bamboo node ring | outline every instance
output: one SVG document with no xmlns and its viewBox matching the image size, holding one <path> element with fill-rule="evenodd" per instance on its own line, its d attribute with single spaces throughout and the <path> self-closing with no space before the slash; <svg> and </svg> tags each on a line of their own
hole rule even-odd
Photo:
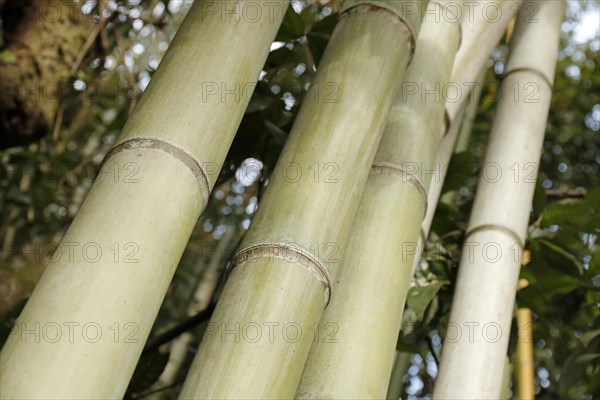
<svg viewBox="0 0 600 400">
<path fill-rule="evenodd" d="M 324 289 L 324 296 L 325 308 L 329 304 L 332 286 L 329 272 L 321 262 L 311 254 L 300 246 L 296 244 L 282 243 L 261 243 L 244 248 L 236 253 L 232 259 L 232 269 L 241 264 L 248 261 L 251 263 L 258 259 L 269 258 L 275 258 L 284 260 L 288 262 L 300 264 L 305 269 L 312 273 L 315 278 L 320 281 Z"/>
<path fill-rule="evenodd" d="M 554 88 L 553 87 L 553 83 L 551 79 L 545 74 L 541 71 L 535 68 L 525 67 L 519 67 L 515 68 L 508 68 L 502 77 L 502 80 L 506 79 L 510 74 L 520 72 L 526 72 L 531 73 L 537 76 L 547 84 L 550 89 Z"/>
<path fill-rule="evenodd" d="M 495 224 L 483 224 L 468 229 L 465 235 L 465 239 L 471 235 L 477 232 L 488 230 L 496 230 L 502 232 L 511 238 L 519 245 L 521 249 L 525 247 L 524 241 L 515 231 L 510 228 L 501 225 Z"/>
<path fill-rule="evenodd" d="M 351 13 L 366 12 L 374 10 L 391 14 L 395 21 L 406 28 L 409 36 L 410 50 L 409 58 L 407 63 L 409 66 L 413 58 L 416 47 L 416 38 L 418 34 L 419 26 L 415 27 L 409 17 L 395 7 L 388 4 L 384 1 L 370 0 L 362 0 L 351 4 L 343 9 L 339 17 L 343 17 Z"/>
<path fill-rule="evenodd" d="M 424 213 L 423 218 L 426 216 L 428 207 L 428 195 L 424 183 L 413 173 L 409 173 L 403 170 L 400 165 L 386 162 L 376 162 L 372 164 L 371 173 L 379 175 L 387 175 L 395 177 L 406 183 L 409 183 L 416 187 L 423 200 L 424 208 Z"/>
<path fill-rule="evenodd" d="M 190 153 L 179 145 L 160 138 L 144 137 L 135 137 L 118 143 L 111 148 L 105 156 L 101 163 L 99 168 L 101 169 L 107 160 L 119 153 L 124 151 L 136 149 L 153 149 L 163 151 L 185 165 L 197 179 L 202 196 L 206 204 L 210 193 L 210 183 L 206 172 L 199 161 Z"/>
<path fill-rule="evenodd" d="M 446 3 L 438 1 L 433 1 L 432 4 L 437 7 L 442 11 L 449 12 L 447 13 L 452 14 L 453 19 L 449 22 L 456 26 L 458 30 L 458 35 L 457 52 L 461 45 L 463 35 L 462 28 L 462 22 L 460 17 L 458 13 L 453 10 L 449 5 L 458 6 L 457 3 L 451 4 L 453 3 Z M 442 20 L 446 20 L 444 17 Z"/>
</svg>

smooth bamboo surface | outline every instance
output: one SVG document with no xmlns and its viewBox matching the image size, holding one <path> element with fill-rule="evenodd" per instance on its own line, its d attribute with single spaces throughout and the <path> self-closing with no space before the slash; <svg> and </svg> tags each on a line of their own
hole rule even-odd
<svg viewBox="0 0 600 400">
<path fill-rule="evenodd" d="M 394 102 L 351 233 L 347 249 L 342 259 L 341 270 L 335 284 L 331 302 L 321 318 L 321 325 L 335 325 L 339 332 L 336 343 L 318 342 L 313 344 L 297 394 L 302 399 L 327 398 L 334 399 L 385 398 L 393 364 L 394 352 L 402 319 L 402 314 L 411 276 L 411 270 L 421 223 L 425 213 L 429 179 L 425 171 L 432 170 L 437 146 L 444 128 L 444 103 L 442 99 L 442 89 L 449 79 L 460 38 L 460 21 L 450 22 L 447 18 L 434 18 L 435 12 L 442 14 L 444 1 L 429 4 L 417 42 L 415 56 Z M 424 91 L 429 90 L 429 100 Z"/>
<path fill-rule="evenodd" d="M 219 334 L 206 335 L 188 375 L 181 394 L 182 399 L 218 398 L 223 399 L 293 398 L 312 342 L 316 340 L 333 340 L 336 336 L 335 327 L 322 326 L 318 322 L 329 298 L 331 285 L 376 151 L 393 98 L 411 54 L 413 32 L 409 28 L 411 19 L 402 17 L 402 1 L 386 2 L 350 2 L 331 37 L 311 89 L 307 95 L 249 230 L 235 259 L 235 265 L 210 323 L 220 329 Z M 334 97 L 323 97 L 326 87 L 335 88 Z"/>
<path fill-rule="evenodd" d="M 105 160 L 98 177 L 23 311 L 0 355 L 0 398 L 8 399 L 114 399 L 123 397 L 170 281 L 198 217 L 205 206 L 209 193 L 248 103 L 252 91 L 288 5 L 287 0 L 256 4 L 262 13 L 258 21 L 224 11 L 243 7 L 243 2 L 220 0 L 209 2 L 197 2 L 193 5 L 130 119 L 124 128 L 117 145 Z M 231 87 L 248 87 L 247 96 L 224 95 L 222 89 Z"/>
<path fill-rule="evenodd" d="M 476 194 L 462 255 L 446 337 L 443 347 L 439 373 L 434 390 L 434 399 L 496 399 L 500 396 L 504 364 L 508 343 L 523 246 L 526 237 L 529 217 L 551 96 L 559 42 L 560 26 L 565 5 L 562 1 L 539 1 L 527 0 L 524 5 L 533 5 L 537 11 L 534 22 L 525 15 L 519 15 L 512 40 L 510 53 L 501 89 L 502 93 L 491 133 L 489 146 Z"/>
</svg>

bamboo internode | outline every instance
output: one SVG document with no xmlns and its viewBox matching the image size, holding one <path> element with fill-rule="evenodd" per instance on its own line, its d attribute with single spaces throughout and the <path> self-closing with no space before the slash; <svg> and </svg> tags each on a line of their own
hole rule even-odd
<svg viewBox="0 0 600 400">
<path fill-rule="evenodd" d="M 434 392 L 435 399 L 496 399 L 500 396 L 505 355 L 507 350 L 517 284 L 522 255 L 522 245 L 525 241 L 534 189 L 552 91 L 551 85 L 556 65 L 561 21 L 565 5 L 562 1 L 526 1 L 537 9 L 534 21 L 520 14 L 512 40 L 510 53 L 502 88 L 502 93 L 490 138 L 490 142 L 475 198 L 468 230 L 471 234 L 465 239 L 453 303 L 448 326 L 454 328 L 452 336 L 446 335 L 439 372 Z M 532 98 L 528 87 L 536 89 Z M 487 170 L 486 166 L 492 166 L 496 173 Z"/>
<path fill-rule="evenodd" d="M 434 18 L 430 13 L 443 7 L 444 2 L 432 2 L 425 15 L 412 64 L 407 71 L 404 82 L 397 94 L 354 223 L 330 304 L 321 318 L 322 326 L 335 323 L 341 333 L 335 343 L 318 342 L 313 344 L 296 397 L 304 399 L 325 398 L 338 399 L 361 398 L 385 398 L 392 367 L 395 347 L 402 319 L 402 312 L 408 288 L 419 228 L 426 209 L 428 179 L 423 172 L 432 168 L 436 148 L 444 128 L 444 103 L 440 101 L 423 101 L 421 92 L 409 94 L 407 88 L 434 91 L 448 82 L 457 48 L 460 41 L 460 22 Z"/>
<path fill-rule="evenodd" d="M 220 11 L 239 6 L 238 2 L 215 0 L 208 9 L 204 1 L 194 3 L 134 112 L 124 128 L 115 148 L 105 160 L 98 177 L 24 309 L 0 355 L 0 397 L 4 399 L 111 399 L 123 397 L 170 281 L 198 217 L 203 209 L 250 98 L 251 89 L 243 96 L 239 95 L 241 86 L 252 88 L 255 84 L 288 5 L 287 1 L 256 2 L 262 13 L 259 19 L 251 20 Z"/>
<path fill-rule="evenodd" d="M 261 257 L 243 257 L 232 271 L 210 323 L 220 331 L 205 336 L 182 390 L 181 398 L 293 398 L 311 345 L 315 341 L 336 340 L 336 325 L 321 326 L 319 320 L 328 299 L 327 289 L 313 271 L 324 269 L 334 282 L 338 264 L 374 158 L 391 104 L 412 53 L 412 41 L 420 24 L 421 14 L 405 15 L 403 5 L 415 1 L 354 1 L 348 3 L 332 35 L 311 88 L 312 92 L 326 84 L 334 84 L 339 90 L 335 101 L 304 102 L 252 223 L 241 246 L 240 255 L 250 248 L 260 249 Z M 318 180 L 306 170 L 316 163 L 330 165 L 334 174 Z M 290 180 L 285 171 L 292 165 L 301 172 Z M 310 263 L 306 258 L 300 255 L 311 253 Z M 267 327 L 271 327 L 272 336 L 266 335 Z M 251 338 L 244 329 L 252 329 Z M 261 336 L 254 336 L 260 327 Z M 287 257 L 274 257 L 277 253 Z"/>
</svg>

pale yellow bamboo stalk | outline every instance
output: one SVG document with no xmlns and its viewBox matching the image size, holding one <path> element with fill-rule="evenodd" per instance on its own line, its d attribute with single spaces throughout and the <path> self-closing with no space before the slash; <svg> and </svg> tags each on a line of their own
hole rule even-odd
<svg viewBox="0 0 600 400">
<path fill-rule="evenodd" d="M 484 74 L 482 73 L 477 82 L 477 86 L 473 88 L 473 92 L 467 105 L 463 116 L 458 119 L 462 119 L 456 141 L 453 153 L 454 154 L 460 153 L 468 150 L 468 147 L 473 127 L 477 114 L 479 104 L 484 82 Z M 445 203 L 452 204 L 458 195 L 458 191 L 454 190 L 443 195 L 440 201 Z"/>
<path fill-rule="evenodd" d="M 109 399 L 122 398 L 175 269 L 198 217 L 203 209 L 242 116 L 287 6 L 287 1 L 253 2 L 258 14 L 243 14 L 245 2 L 219 0 L 208 2 L 197 2 L 193 5 L 136 109 L 124 128 L 117 145 L 107 157 L 92 188 L 18 320 L 0 355 L 0 397 L 4 399 Z"/>
<path fill-rule="evenodd" d="M 406 12 L 414 1 L 353 1 L 347 3 L 321 61 L 312 87 L 305 100 L 250 228 L 234 260 L 235 266 L 227 282 L 181 393 L 181 399 L 217 398 L 276 399 L 293 397 L 312 341 L 332 339 L 336 326 L 318 326 L 319 318 L 329 300 L 332 281 L 367 179 L 394 95 L 403 77 L 422 15 Z"/>
<path fill-rule="evenodd" d="M 387 400 L 398 400 L 400 397 L 404 387 L 404 383 L 403 378 L 407 371 L 411 365 L 411 354 L 406 352 L 397 352 L 396 355 L 396 360 L 395 360 L 386 397 Z"/>
<path fill-rule="evenodd" d="M 336 283 L 330 304 L 321 318 L 321 326 L 334 325 L 340 332 L 335 343 L 320 341 L 313 344 L 296 396 L 302 399 L 327 398 L 334 399 L 385 398 L 393 365 L 394 351 L 402 319 L 402 312 L 408 291 L 417 238 L 426 207 L 427 187 L 430 181 L 423 171 L 432 170 L 436 149 L 444 127 L 444 103 L 442 99 L 443 88 L 447 85 L 460 39 L 460 19 L 439 17 L 452 11 L 444 7 L 445 1 L 429 3 L 420 33 L 414 58 L 392 108 L 351 233 L 347 250 L 342 259 L 342 267 Z"/>
<path fill-rule="evenodd" d="M 428 236 L 438 202 L 440 198 L 448 166 L 453 153 L 460 129 L 462 117 L 467 107 L 475 98 L 471 91 L 478 84 L 477 80 L 490 54 L 500 40 L 522 0 L 512 1 L 508 0 L 498 1 L 485 0 L 477 3 L 478 11 L 471 14 L 474 18 L 465 18 L 462 22 L 462 42 L 453 69 L 451 82 L 463 87 L 462 95 L 459 101 L 447 102 L 446 111 L 450 121 L 450 126 L 446 134 L 441 141 L 437 152 L 435 164 L 436 170 L 428 192 L 428 202 L 429 206 L 422 224 L 422 234 L 419 238 L 413 271 L 417 270 L 425 243 L 424 239 Z M 481 10 L 496 7 L 500 7 L 497 19 L 489 20 Z"/>
<path fill-rule="evenodd" d="M 451 313 L 443 347 L 439 373 L 434 390 L 434 399 L 496 399 L 500 395 L 504 360 L 507 349 L 523 246 L 526 238 L 530 211 L 550 102 L 557 55 L 561 22 L 565 4 L 560 1 L 541 1 L 527 0 L 528 9 L 536 8 L 535 22 L 526 15 L 519 15 L 512 40 L 510 54 L 502 86 L 502 93 L 491 134 L 489 146 L 478 187 L 462 254 Z"/>
<path fill-rule="evenodd" d="M 518 338 L 516 352 L 515 372 L 518 392 L 517 397 L 520 400 L 535 400 L 535 389 L 534 382 L 535 372 L 532 333 L 532 313 L 530 309 L 526 308 L 519 308 L 517 311 L 517 320 Z"/>
<path fill-rule="evenodd" d="M 443 103 L 432 98 L 428 104 L 420 95 L 417 102 L 405 101 L 406 93 L 400 93 L 399 100 L 392 110 L 388 127 L 393 134 L 385 133 L 374 167 L 375 172 L 397 166 L 402 177 L 400 186 L 388 175 L 389 183 L 376 174 L 369 179 L 343 263 L 343 267 L 331 304 L 321 319 L 321 325 L 335 324 L 339 331 L 346 333 L 335 343 L 314 343 L 297 394 L 298 398 L 382 398 L 386 393 L 392 365 L 393 351 L 400 326 L 402 313 L 394 310 L 402 310 L 406 294 L 419 226 L 419 207 L 424 211 L 424 196 L 427 190 L 429 171 L 434 171 L 432 164 L 438 137 L 443 131 Z M 421 33 L 424 43 L 417 46 L 417 55 L 404 84 L 417 83 L 418 87 L 427 75 L 429 87 L 437 83 L 444 88 L 451 70 L 443 71 L 444 59 L 452 61 L 455 54 L 440 42 L 439 37 L 451 39 L 449 32 L 425 34 L 429 30 L 425 27 Z M 457 61 L 462 68 L 478 72 L 497 41 L 486 40 L 485 55 L 473 58 L 474 48 L 481 46 L 479 35 L 487 30 L 498 39 L 504 30 L 504 26 L 493 26 L 481 16 L 478 24 L 468 30 L 467 44 L 474 47 L 461 53 L 464 58 Z M 468 89 L 476 79 L 477 74 L 466 80 L 462 70 L 457 75 L 465 80 L 459 83 Z M 414 205 L 414 210 L 398 209 L 397 204 Z M 435 65 L 437 74 L 428 71 L 427 65 Z M 421 190 L 415 190 L 415 184 L 420 182 L 425 182 Z M 462 104 L 467 104 L 467 93 L 462 96 Z M 456 130 L 460 124 L 460 118 L 455 118 Z M 432 42 L 441 48 L 429 48 Z M 478 64 L 474 69 L 467 60 Z M 391 275 L 390 264 L 396 268 Z M 432 54 L 440 58 L 432 61 Z M 374 324 L 363 324 L 372 320 Z"/>
</svg>

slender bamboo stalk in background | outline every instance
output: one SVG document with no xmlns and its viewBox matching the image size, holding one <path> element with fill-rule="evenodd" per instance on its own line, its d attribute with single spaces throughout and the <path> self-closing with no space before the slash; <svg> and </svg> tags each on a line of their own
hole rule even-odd
<svg viewBox="0 0 600 400">
<path fill-rule="evenodd" d="M 257 13 L 250 18 L 238 11 L 245 5 L 239 1 L 218 0 L 210 2 L 197 2 L 193 5 L 136 109 L 124 128 L 118 143 L 108 155 L 92 188 L 18 320 L 0 356 L 0 397 L 4 399 L 58 398 L 63 399 L 122 398 L 175 269 L 198 217 L 206 204 L 210 192 L 244 112 L 256 81 L 288 5 L 288 1 L 254 2 Z"/>
<path fill-rule="evenodd" d="M 500 6 L 497 19 L 490 19 L 482 12 L 474 12 L 473 18 L 463 19 L 462 24 L 462 42 L 453 67 L 452 82 L 469 89 L 476 87 L 478 78 L 490 54 L 500 40 L 516 11 L 516 7 L 520 5 L 522 0 L 513 1 L 505 0 L 501 2 L 486 0 L 478 4 L 481 9 L 487 9 Z M 452 156 L 460 129 L 462 118 L 468 105 L 473 102 L 475 97 L 470 90 L 463 90 L 460 101 L 446 103 L 446 111 L 450 121 L 450 127 L 440 143 L 436 157 L 435 165 L 438 168 L 431 183 L 428 194 L 428 208 L 422 224 L 422 233 L 417 246 L 417 253 L 413 270 L 417 269 L 424 246 L 424 238 L 428 237 L 430 229 L 443 186 L 448 165 Z"/>
<path fill-rule="evenodd" d="M 298 397 L 383 397 L 386 393 L 394 347 L 402 313 L 385 314 L 390 309 L 402 310 L 406 291 L 398 281 L 406 282 L 402 273 L 391 277 L 384 271 L 373 272 L 372 268 L 357 268 L 356 257 L 345 255 L 344 266 L 332 302 L 321 321 L 321 326 L 336 326 L 340 333 L 337 339 L 340 343 L 315 343 L 298 392 Z M 499 39 L 509 19 L 505 15 L 497 25 L 489 23 L 483 16 L 469 22 L 468 36 L 464 42 L 469 47 L 459 52 L 462 58 L 456 62 L 463 68 L 456 75 L 461 81 L 453 80 L 464 89 L 475 81 L 487 57 Z M 424 172 L 423 164 L 428 165 L 431 171 L 431 162 L 435 149 L 435 136 L 442 132 L 440 117 L 438 132 L 433 132 L 420 143 L 421 137 L 410 135 L 408 129 L 397 140 L 401 147 L 383 141 L 381 146 L 393 162 L 398 160 L 407 166 L 415 165 L 410 163 L 418 160 L 419 171 Z M 410 222 L 419 221 L 420 215 L 417 209 L 409 213 L 401 213 L 403 224 L 395 220 L 395 228 L 379 230 L 387 224 L 371 224 L 372 230 L 363 236 L 373 245 L 372 249 L 387 248 L 380 244 L 386 242 L 386 232 L 397 236 L 391 247 L 413 242 L 418 234 L 418 225 L 414 236 L 410 237 Z M 412 185 L 400 185 L 403 189 L 394 189 L 395 184 L 389 184 L 366 190 L 363 200 L 366 204 L 384 190 L 394 193 L 383 195 L 387 200 L 381 203 L 391 208 L 381 215 L 395 215 L 396 204 L 422 204 L 418 190 L 411 193 Z M 389 266 L 391 259 L 398 258 L 401 254 L 407 258 L 397 262 L 401 265 L 410 259 L 410 249 L 399 249 L 397 253 L 389 255 L 386 251 L 373 253 L 359 240 L 353 238 L 348 250 L 354 255 L 357 246 L 365 250 L 360 256 L 361 261 L 368 260 L 374 265 Z M 394 332 L 386 336 L 379 333 L 389 331 L 389 326 L 397 325 Z M 369 219 L 377 220 L 376 214 L 382 211 L 373 208 Z M 364 219 L 362 225 L 357 222 L 355 226 L 368 227 L 370 222 Z M 464 91 L 461 100 L 465 105 L 469 95 Z M 401 196 L 412 197 L 407 203 L 398 200 Z M 388 357 L 388 361 L 377 365 L 378 358 Z M 379 309 L 384 310 L 384 318 L 376 318 Z M 509 4 L 504 2 L 504 15 L 509 12 Z M 450 49 L 444 49 L 438 57 L 443 58 Z M 377 176 L 379 182 L 394 178 Z M 370 320 L 377 321 L 375 326 L 363 323 Z M 474 71 L 473 76 L 464 75 L 464 71 Z M 442 87 L 447 77 L 438 81 Z M 375 335 L 378 339 L 375 346 L 372 339 Z M 391 298 L 401 303 L 395 306 Z M 413 151 L 421 145 L 420 153 Z M 436 121 L 433 115 L 427 122 Z M 423 128 L 410 126 L 418 131 Z M 429 145 L 431 154 L 427 157 Z M 384 295 L 393 288 L 390 295 Z M 486 37 L 482 44 L 481 37 Z"/>
<path fill-rule="evenodd" d="M 389 400 L 398 400 L 403 392 L 404 386 L 404 376 L 410 367 L 411 365 L 411 354 L 403 351 L 404 352 L 396 352 L 396 357 L 393 368 L 388 388 L 386 399 Z"/>
<path fill-rule="evenodd" d="M 530 309 L 526 308 L 519 308 L 517 311 L 517 321 L 518 337 L 516 353 L 515 373 L 516 377 L 518 393 L 517 399 L 521 400 L 532 400 L 535 398 L 534 383 L 535 372 L 532 334 L 532 313 Z"/>
<path fill-rule="evenodd" d="M 477 85 L 473 89 L 470 101 L 469 101 L 461 123 L 453 153 L 454 154 L 460 153 L 468 150 L 468 147 L 474 123 L 476 118 L 481 95 L 482 93 L 484 82 L 484 74 L 482 73 L 478 80 Z M 458 195 L 458 191 L 452 191 L 443 195 L 440 201 L 450 204 L 454 203 L 455 200 Z"/>
<path fill-rule="evenodd" d="M 502 400 L 510 400 L 510 394 L 509 396 L 512 381 L 511 377 L 512 373 L 512 368 L 510 360 L 508 356 L 504 356 L 504 365 L 502 378 L 501 389 L 499 399 Z"/>
<path fill-rule="evenodd" d="M 534 20 L 519 14 L 512 40 L 510 53 L 489 146 L 477 191 L 459 269 L 453 304 L 443 348 L 439 373 L 434 392 L 435 399 L 497 399 L 501 390 L 503 365 L 507 349 L 522 250 L 526 237 L 530 211 L 550 102 L 559 41 L 560 25 L 565 5 L 562 1 L 545 1 L 527 0 L 537 11 Z"/>
<path fill-rule="evenodd" d="M 428 193 L 428 208 L 421 227 L 422 231 L 417 243 L 417 252 L 414 259 L 413 273 L 418 269 L 425 244 L 424 238 L 428 236 L 435 212 L 436 206 L 439 201 L 445 178 L 446 168 L 450 161 L 460 132 L 465 111 L 472 103 L 477 103 L 477 94 L 472 94 L 469 89 L 478 90 L 476 77 L 482 75 L 481 70 L 490 54 L 501 38 L 507 25 L 512 19 L 515 11 L 515 7 L 520 5 L 521 1 L 514 2 L 506 1 L 493 3 L 500 6 L 499 19 L 491 23 L 481 12 L 475 12 L 472 18 L 463 18 L 461 25 L 462 32 L 461 45 L 454 63 L 451 82 L 455 83 L 468 90 L 463 90 L 462 96 L 459 102 L 451 102 L 446 104 L 447 115 L 452 115 L 448 131 L 442 139 L 436 155 L 435 165 L 440 167 L 431 182 Z M 388 390 L 388 398 L 397 398 L 401 395 L 390 386 Z M 478 4 L 483 8 L 487 8 L 492 2 L 485 1 Z"/>
<path fill-rule="evenodd" d="M 481 74 L 473 91 L 472 95 L 463 118 L 454 151 L 456 153 L 468 150 L 468 147 L 472 132 L 473 127 L 477 114 L 479 102 L 482 93 L 484 82 L 484 74 Z"/>
<path fill-rule="evenodd" d="M 312 87 L 305 100 L 250 228 L 234 260 L 235 264 L 183 388 L 180 398 L 254 398 L 290 398 L 294 395 L 312 342 L 330 338 L 336 327 L 319 326 L 318 321 L 330 296 L 331 283 L 357 209 L 394 95 L 402 80 L 421 18 L 414 1 L 348 1 L 322 59 Z M 329 93 L 334 97 L 322 97 Z"/>
<path fill-rule="evenodd" d="M 423 170 L 432 170 L 437 147 L 444 130 L 444 102 L 441 97 L 450 77 L 453 63 L 460 41 L 460 18 L 442 18 L 453 11 L 444 7 L 444 1 L 436 1 L 429 4 L 419 36 L 414 58 L 389 115 L 383 138 L 376 156 L 354 224 L 329 306 L 323 314 L 320 324 L 324 326 L 335 326 L 339 333 L 335 342 L 319 341 L 313 344 L 296 397 L 304 399 L 324 398 L 333 399 L 367 398 L 380 399 L 385 398 L 392 368 L 395 348 L 410 280 L 416 242 L 426 207 L 428 179 Z"/>
</svg>

